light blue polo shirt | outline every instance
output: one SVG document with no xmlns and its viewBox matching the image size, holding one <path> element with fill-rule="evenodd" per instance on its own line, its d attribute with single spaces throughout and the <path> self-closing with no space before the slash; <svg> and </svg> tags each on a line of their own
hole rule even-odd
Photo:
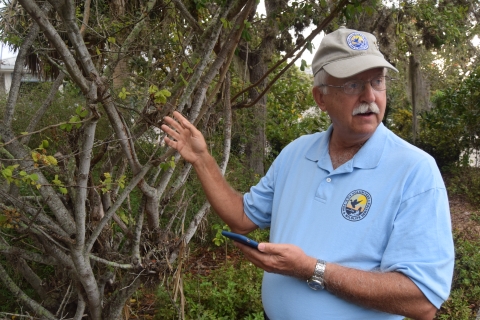
<svg viewBox="0 0 480 320">
<path fill-rule="evenodd" d="M 270 242 L 294 244 L 302 248 L 307 255 L 352 268 L 382 272 L 397 271 L 407 275 L 437 308 L 448 298 L 453 274 L 454 253 L 448 199 L 444 184 L 434 159 L 426 153 L 402 140 L 380 123 L 375 133 L 350 161 L 333 171 L 328 149 L 331 126 L 327 131 L 301 137 L 287 146 L 275 160 L 265 177 L 244 196 L 244 209 L 249 218 L 261 228 L 271 227 Z M 305 281 L 290 277 L 264 272 L 262 298 L 266 313 L 272 320 L 289 319 L 307 319 L 346 320 L 403 319 L 402 315 L 392 315 L 361 307 L 338 298 L 325 290 L 315 291 L 309 288 Z"/>
</svg>

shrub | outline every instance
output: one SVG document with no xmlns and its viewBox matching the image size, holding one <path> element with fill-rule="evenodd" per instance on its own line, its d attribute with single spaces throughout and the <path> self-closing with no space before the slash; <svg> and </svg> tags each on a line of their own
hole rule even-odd
<svg viewBox="0 0 480 320">
<path fill-rule="evenodd" d="M 450 194 L 454 194 L 459 195 L 463 197 L 470 203 L 475 206 L 480 206 L 480 168 L 468 167 L 459 167 L 455 168 L 451 168 L 450 173 L 448 180 L 448 190 Z"/>
<path fill-rule="evenodd" d="M 480 149 L 480 67 L 473 72 L 459 84 L 458 88 L 449 88 L 444 91 L 437 91 L 432 99 L 436 107 L 427 112 L 421 114 L 422 122 L 417 145 L 421 148 L 429 153 L 434 157 L 441 168 L 454 164 L 459 160 L 461 152 L 468 152 Z"/>
<path fill-rule="evenodd" d="M 262 279 L 263 271 L 257 268 L 247 261 L 241 261 L 236 265 L 229 261 L 224 265 L 217 269 L 209 275 L 202 275 L 190 273 L 185 274 L 183 280 L 183 291 L 186 303 L 185 308 L 185 319 L 263 319 L 263 310 L 260 291 Z M 163 286 L 159 286 L 157 295 L 159 303 L 157 317 L 159 319 L 178 319 L 177 313 L 179 308 L 172 304 L 169 294 Z"/>
<path fill-rule="evenodd" d="M 455 269 L 450 298 L 445 302 L 437 316 L 438 319 L 447 320 L 447 319 L 464 320 L 475 319 L 475 312 L 479 309 L 480 295 L 480 273 L 477 272 L 480 270 L 480 239 L 474 240 L 463 239 L 458 235 L 454 236 L 456 250 Z"/>
</svg>

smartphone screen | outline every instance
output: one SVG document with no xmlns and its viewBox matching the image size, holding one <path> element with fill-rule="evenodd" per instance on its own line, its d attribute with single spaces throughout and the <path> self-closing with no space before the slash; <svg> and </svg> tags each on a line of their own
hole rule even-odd
<svg viewBox="0 0 480 320">
<path fill-rule="evenodd" d="M 258 249 L 258 243 L 255 241 L 243 235 L 231 232 L 226 231 L 222 231 L 222 235 L 223 235 L 233 240 L 241 243 L 256 249 Z"/>
</svg>

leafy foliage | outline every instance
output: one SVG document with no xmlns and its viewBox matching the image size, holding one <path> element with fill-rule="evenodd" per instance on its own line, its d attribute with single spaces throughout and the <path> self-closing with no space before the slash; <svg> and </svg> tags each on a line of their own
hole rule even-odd
<svg viewBox="0 0 480 320">
<path fill-rule="evenodd" d="M 449 173 L 450 178 L 448 180 L 448 191 L 452 194 L 458 195 L 463 197 L 470 203 L 480 208 L 480 168 L 467 166 L 463 166 L 459 167 L 450 168 Z"/>
<path fill-rule="evenodd" d="M 480 240 L 470 240 L 464 239 L 457 234 L 454 238 L 456 251 L 455 270 L 451 294 L 450 298 L 445 303 L 442 307 L 437 318 L 443 320 L 451 319 L 460 320 L 472 320 L 476 318 L 475 314 L 480 300 L 480 276 L 478 272 L 480 265 L 480 253 L 478 249 L 480 245 Z"/>
<path fill-rule="evenodd" d="M 243 261 L 234 266 L 230 261 L 208 275 L 202 275 L 190 273 L 185 274 L 183 281 L 184 289 L 183 293 L 186 301 L 186 319 L 204 319 L 209 320 L 226 319 L 263 319 L 263 309 L 261 303 L 260 290 L 263 272 L 248 262 Z M 168 293 L 163 286 L 158 288 L 157 295 L 159 303 L 158 308 L 158 319 L 177 319 L 176 311 L 168 299 Z"/>
<path fill-rule="evenodd" d="M 431 154 L 436 160 L 439 166 L 442 167 L 456 163 L 459 159 L 461 153 L 465 151 L 465 159 L 468 159 L 468 155 L 474 150 L 479 150 L 480 144 L 480 68 L 471 73 L 464 81 L 459 83 L 458 87 L 449 88 L 442 92 L 438 91 L 434 97 L 435 108 L 428 112 L 422 113 L 422 119 L 420 137 L 418 146 Z"/>
<path fill-rule="evenodd" d="M 313 98 L 311 91 L 313 81 L 312 77 L 302 72 L 299 69 L 295 68 L 289 70 L 286 75 L 277 82 L 268 96 L 268 114 L 266 128 L 266 134 L 270 149 L 267 160 L 272 161 L 286 145 L 302 135 L 326 130 L 330 122 L 326 113 L 321 113 Z"/>
</svg>

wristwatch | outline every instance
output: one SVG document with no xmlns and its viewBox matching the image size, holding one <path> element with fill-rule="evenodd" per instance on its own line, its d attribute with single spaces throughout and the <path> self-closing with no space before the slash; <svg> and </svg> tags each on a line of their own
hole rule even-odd
<svg viewBox="0 0 480 320">
<path fill-rule="evenodd" d="M 308 281 L 307 279 L 307 283 L 310 288 L 314 290 L 320 290 L 324 289 L 324 274 L 326 266 L 326 262 L 322 260 L 318 259 L 315 268 L 313 275 Z"/>
</svg>

